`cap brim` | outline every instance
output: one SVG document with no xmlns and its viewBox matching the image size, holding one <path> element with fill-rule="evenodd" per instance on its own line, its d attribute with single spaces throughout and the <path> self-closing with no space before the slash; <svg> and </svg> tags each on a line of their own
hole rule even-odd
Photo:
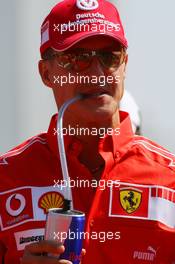
<svg viewBox="0 0 175 264">
<path fill-rule="evenodd" d="M 95 31 L 97 32 L 81 32 L 77 33 L 72 36 L 65 39 L 64 42 L 60 43 L 55 43 L 55 44 L 51 46 L 54 50 L 60 51 L 64 51 L 70 48 L 77 43 L 82 40 L 92 36 L 107 36 L 112 38 L 113 39 L 114 39 L 120 43 L 126 48 L 128 47 L 126 39 L 121 38 L 115 34 L 111 33 L 113 32 L 108 32 L 102 33 L 104 32 L 99 32 Z"/>
</svg>

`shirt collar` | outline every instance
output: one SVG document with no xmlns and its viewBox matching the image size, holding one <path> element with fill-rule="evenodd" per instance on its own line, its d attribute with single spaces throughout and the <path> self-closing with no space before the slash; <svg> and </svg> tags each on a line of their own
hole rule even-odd
<svg viewBox="0 0 175 264">
<path fill-rule="evenodd" d="M 100 139 L 99 144 L 99 152 L 109 152 L 107 151 L 113 152 L 114 157 L 121 157 L 126 152 L 129 147 L 130 144 L 129 144 L 132 140 L 134 135 L 129 115 L 128 113 L 121 111 L 120 112 L 120 124 L 118 128 L 117 128 L 111 137 L 111 135 L 105 135 L 105 137 Z M 50 124 L 47 134 L 47 140 L 50 148 L 59 159 L 58 145 L 57 140 L 57 122 L 58 114 L 55 114 L 52 118 Z M 82 149 L 82 147 L 81 143 L 77 138 L 76 140 L 75 136 L 65 135 L 64 138 L 65 150 L 71 152 L 77 156 L 78 156 Z"/>
<path fill-rule="evenodd" d="M 118 136 L 117 134 L 112 137 L 113 141 L 113 151 L 115 156 L 123 156 L 123 154 L 127 152 L 127 151 L 130 146 L 129 142 L 130 143 L 132 142 L 134 135 L 131 122 L 130 117 L 128 113 L 123 111 L 120 111 L 120 121 L 119 132 Z"/>
</svg>

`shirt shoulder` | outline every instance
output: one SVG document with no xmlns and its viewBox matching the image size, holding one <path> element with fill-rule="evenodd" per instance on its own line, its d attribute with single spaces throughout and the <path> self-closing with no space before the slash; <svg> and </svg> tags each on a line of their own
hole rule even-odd
<svg viewBox="0 0 175 264">
<path fill-rule="evenodd" d="M 174 154 L 165 148 L 149 139 L 145 137 L 135 135 L 137 136 L 134 136 L 132 144 L 133 148 L 135 148 L 141 153 L 148 159 L 154 163 L 158 165 L 158 164 L 174 171 L 175 173 L 175 154 Z"/>
<path fill-rule="evenodd" d="M 41 151 L 45 148 L 47 148 L 47 133 L 42 133 L 28 139 L 19 145 L 15 147 L 7 152 L 1 155 L 0 156 L 0 171 L 6 165 L 10 165 L 10 163 L 14 163 L 21 159 L 24 159 L 30 155 L 35 153 L 39 153 Z"/>
<path fill-rule="evenodd" d="M 0 193 L 5 192 L 12 189 L 24 186 L 29 186 L 34 185 L 39 186 L 44 183 L 41 180 L 41 176 L 46 175 L 47 172 L 50 171 L 53 165 L 52 160 L 52 156 L 49 147 L 47 143 L 47 133 L 43 133 L 28 139 L 24 142 L 1 156 L 0 157 L 0 179 L 1 183 L 0 188 Z"/>
</svg>

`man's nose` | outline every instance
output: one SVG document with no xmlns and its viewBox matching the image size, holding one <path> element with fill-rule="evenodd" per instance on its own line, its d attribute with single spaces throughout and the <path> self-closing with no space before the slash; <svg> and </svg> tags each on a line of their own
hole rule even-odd
<svg viewBox="0 0 175 264">
<path fill-rule="evenodd" d="M 101 76 L 105 75 L 105 70 L 103 66 L 99 60 L 98 57 L 94 56 L 93 56 L 89 66 L 88 67 L 84 72 L 88 75 L 90 76 L 91 75 L 99 76 L 103 75 Z"/>
</svg>

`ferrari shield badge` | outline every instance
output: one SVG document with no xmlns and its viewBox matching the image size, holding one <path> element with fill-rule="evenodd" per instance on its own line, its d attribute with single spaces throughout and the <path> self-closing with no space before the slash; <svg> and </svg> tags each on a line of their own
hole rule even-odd
<svg viewBox="0 0 175 264">
<path fill-rule="evenodd" d="M 120 188 L 120 202 L 123 209 L 129 214 L 130 214 L 136 211 L 139 207 L 141 203 L 142 197 L 142 191 L 137 189 L 126 189 L 122 188 L 121 190 Z"/>
</svg>

